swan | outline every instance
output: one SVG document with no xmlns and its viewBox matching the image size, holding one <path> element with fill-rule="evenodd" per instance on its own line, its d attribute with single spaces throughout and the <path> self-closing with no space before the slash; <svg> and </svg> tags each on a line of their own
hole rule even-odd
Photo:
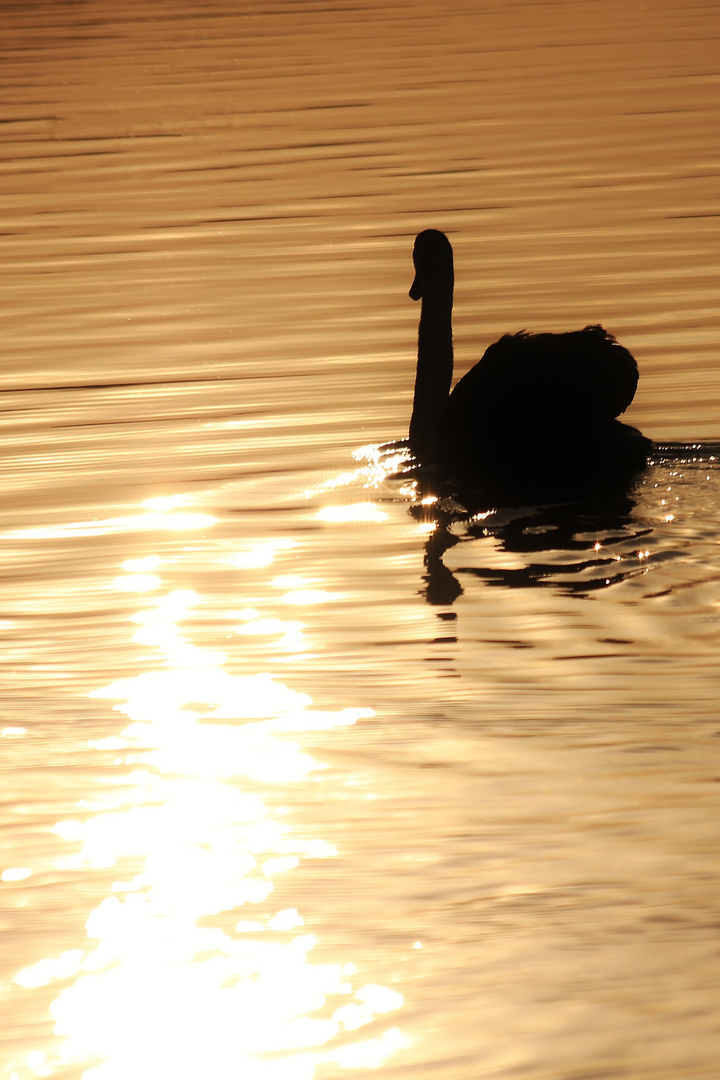
<svg viewBox="0 0 720 1080">
<path fill-rule="evenodd" d="M 422 300 L 418 337 L 418 357 L 409 437 L 410 449 L 421 464 L 502 483 L 521 479 L 526 482 L 553 476 L 577 484 L 591 473 L 634 473 L 645 466 L 651 443 L 639 431 L 615 419 L 632 403 L 638 381 L 637 361 L 598 324 L 565 333 L 508 333 L 487 348 L 480 361 L 451 388 L 453 369 L 452 319 L 454 274 L 452 246 L 443 232 L 429 228 L 416 236 L 413 252 L 415 275 L 409 294 L 413 300 Z"/>
</svg>

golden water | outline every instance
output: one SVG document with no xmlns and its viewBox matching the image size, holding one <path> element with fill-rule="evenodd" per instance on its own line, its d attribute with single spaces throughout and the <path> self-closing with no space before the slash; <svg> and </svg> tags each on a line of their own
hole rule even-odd
<svg viewBox="0 0 720 1080">
<path fill-rule="evenodd" d="M 717 1076 L 720 1036 L 718 716 L 720 371 L 717 253 L 720 7 L 712 0 L 473 2 L 98 0 L 4 5 L 1 103 L 5 360 L 0 371 L 2 600 L 0 1080 L 308 1079 L 366 1075 L 446 1080 L 669 1080 Z M 457 508 L 421 504 L 412 482 L 388 476 L 397 460 L 372 448 L 406 434 L 418 310 L 408 299 L 412 237 L 425 226 L 445 229 L 456 247 L 456 364 L 462 373 L 502 331 L 604 324 L 638 357 L 642 384 L 628 418 L 658 443 L 651 468 L 626 499 L 601 507 L 485 508 L 471 520 Z"/>
</svg>

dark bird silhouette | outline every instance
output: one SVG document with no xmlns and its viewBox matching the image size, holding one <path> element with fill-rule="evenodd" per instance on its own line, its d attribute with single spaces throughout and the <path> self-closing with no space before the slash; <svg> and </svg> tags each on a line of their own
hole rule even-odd
<svg viewBox="0 0 720 1080">
<path fill-rule="evenodd" d="M 453 369 L 452 317 L 454 276 L 452 247 L 444 233 L 430 229 L 417 235 L 413 252 L 415 275 L 409 297 L 422 300 L 418 340 L 418 361 L 409 438 L 411 450 L 423 465 L 436 466 L 445 474 L 522 495 L 576 495 L 587 487 L 631 476 L 644 468 L 652 445 L 639 431 L 615 419 L 632 403 L 638 380 L 637 364 L 631 354 L 599 325 L 567 333 L 509 333 L 488 347 L 480 361 L 450 391 Z"/>
</svg>

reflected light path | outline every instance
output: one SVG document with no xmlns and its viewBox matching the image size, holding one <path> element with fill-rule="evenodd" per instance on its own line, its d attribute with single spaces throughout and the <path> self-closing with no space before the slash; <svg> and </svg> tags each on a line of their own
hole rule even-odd
<svg viewBox="0 0 720 1080">
<path fill-rule="evenodd" d="M 78 1067 L 84 1080 L 154 1080 L 158 1078 L 241 1077 L 245 1080 L 310 1080 L 321 1065 L 353 1069 L 374 1068 L 408 1041 L 382 1018 L 402 1006 L 402 994 L 381 985 L 362 985 L 351 958 L 342 956 L 337 963 L 312 963 L 315 935 L 304 931 L 303 911 L 273 903 L 274 882 L 309 858 L 333 858 L 336 850 L 320 837 L 298 835 L 285 818 L 284 808 L 265 805 L 269 793 L 277 798 L 280 786 L 318 780 L 322 767 L 289 735 L 349 725 L 372 714 L 372 709 L 313 710 L 311 699 L 276 681 L 270 674 L 234 675 L 225 670 L 225 654 L 195 646 L 178 627 L 202 598 L 191 589 L 162 593 L 162 559 L 151 555 L 126 561 L 113 586 L 125 592 L 158 593 L 134 618 L 134 640 L 156 651 L 148 669 L 93 691 L 89 696 L 110 701 L 130 722 L 121 735 L 90 742 L 96 749 L 118 751 L 117 766 L 131 761 L 119 783 L 78 805 L 78 816 L 57 822 L 53 831 L 71 851 L 56 863 L 61 870 L 117 872 L 107 894 L 86 919 L 88 947 L 72 949 L 17 972 L 14 983 L 30 991 L 62 979 L 65 984 L 50 1006 L 60 1044 L 53 1052 L 35 1051 L 10 1077 L 62 1075 Z M 302 622 L 262 618 L 254 608 L 228 614 L 241 622 L 237 634 L 277 634 L 287 651 L 304 649 Z M 269 564 L 283 544 L 263 544 L 227 564 L 257 568 Z M 287 603 L 316 603 L 329 598 L 322 590 L 300 588 L 284 596 Z M 361 1038 L 361 1028 L 374 1022 L 372 1037 Z M 175 508 L 172 503 L 152 511 L 162 515 Z M 278 588 L 302 584 L 278 579 Z"/>
<path fill-rule="evenodd" d="M 184 496 L 162 497 L 145 501 L 143 505 L 145 512 L 121 517 L 79 522 L 50 526 L 13 530 L 4 534 L 6 538 L 27 539 L 85 537 L 158 529 L 163 530 L 182 531 L 205 528 L 214 525 L 217 520 L 208 514 L 184 512 L 172 512 L 186 501 Z"/>
</svg>

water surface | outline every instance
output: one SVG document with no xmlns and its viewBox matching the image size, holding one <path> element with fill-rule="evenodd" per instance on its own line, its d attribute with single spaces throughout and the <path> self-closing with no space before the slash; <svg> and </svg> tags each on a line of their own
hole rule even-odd
<svg viewBox="0 0 720 1080">
<path fill-rule="evenodd" d="M 140 1080 L 165 1076 L 290 1080 L 354 1075 L 541 1080 L 654 1080 L 717 1076 L 720 969 L 717 951 L 719 492 L 717 173 L 719 7 L 714 2 L 460 3 L 164 3 L 6 4 L 2 68 L 5 360 L 0 371 L 3 686 L 1 856 L 0 1078 Z M 418 309 L 407 299 L 412 238 L 424 226 L 445 229 L 456 248 L 456 365 L 460 375 L 502 331 L 604 324 L 640 361 L 641 387 L 627 418 L 656 442 L 649 470 L 617 500 L 569 506 L 465 506 L 461 499 L 429 502 L 392 447 L 406 435 Z"/>
</svg>

